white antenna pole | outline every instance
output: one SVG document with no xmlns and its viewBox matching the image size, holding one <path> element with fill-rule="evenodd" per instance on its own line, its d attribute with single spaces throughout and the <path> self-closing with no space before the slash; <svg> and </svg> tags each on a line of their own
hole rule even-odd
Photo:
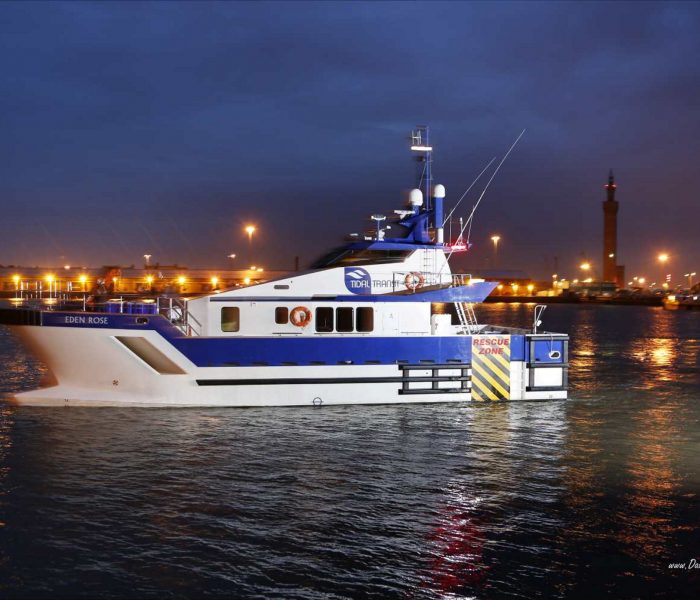
<svg viewBox="0 0 700 600">
<path fill-rule="evenodd" d="M 462 228 L 459 235 L 462 235 L 466 226 L 470 224 L 477 209 L 480 203 L 494 178 L 510 154 L 526 131 L 524 128 L 523 130 L 513 143 L 501 161 L 488 181 L 472 210 L 466 222 Z M 446 258 L 446 263 L 448 263 L 454 251 L 452 250 Z"/>
<path fill-rule="evenodd" d="M 459 199 L 453 208 L 444 220 L 443 225 L 448 221 L 463 199 L 478 181 L 484 173 L 491 165 L 496 159 L 494 156 L 491 160 L 484 168 Z"/>
</svg>

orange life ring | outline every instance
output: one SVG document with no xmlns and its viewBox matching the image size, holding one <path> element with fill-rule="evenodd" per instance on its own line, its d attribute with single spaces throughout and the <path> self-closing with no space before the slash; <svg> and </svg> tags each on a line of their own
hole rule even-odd
<svg viewBox="0 0 700 600">
<path fill-rule="evenodd" d="M 311 321 L 311 312 L 308 308 L 303 306 L 293 308 L 290 314 L 290 322 L 294 325 L 298 327 L 306 327 Z"/>
<path fill-rule="evenodd" d="M 406 275 L 404 281 L 405 285 L 407 289 L 413 291 L 422 287 L 425 280 L 423 274 L 419 272 L 411 272 Z"/>
</svg>

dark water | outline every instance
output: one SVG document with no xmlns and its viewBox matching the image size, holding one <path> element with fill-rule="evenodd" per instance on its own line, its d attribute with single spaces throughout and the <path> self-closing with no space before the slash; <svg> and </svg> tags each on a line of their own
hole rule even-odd
<svg viewBox="0 0 700 600">
<path fill-rule="evenodd" d="M 700 569 L 669 569 L 669 563 L 700 562 L 700 314 L 639 307 L 579 307 L 554 305 L 544 314 L 547 328 L 572 332 L 571 401 L 465 405 L 239 409 L 43 409 L 0 406 L 0 597 L 273 597 L 296 598 L 692 597 L 700 590 Z M 0 391 L 26 389 L 37 382 L 39 369 L 0 328 Z M 493 305 L 482 308 L 482 318 L 505 324 L 529 323 L 532 307 Z"/>
</svg>

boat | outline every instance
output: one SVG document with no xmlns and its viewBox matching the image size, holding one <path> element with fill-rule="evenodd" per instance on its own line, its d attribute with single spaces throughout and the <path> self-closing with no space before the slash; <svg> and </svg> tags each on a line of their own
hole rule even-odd
<svg viewBox="0 0 700 600">
<path fill-rule="evenodd" d="M 420 185 L 410 192 L 407 205 L 387 219 L 385 215 L 373 215 L 375 227 L 370 234 L 354 234 L 345 244 L 322 257 L 308 269 L 261 283 L 190 297 L 166 296 L 127 302 L 117 296 L 94 304 L 53 299 L 48 302 L 24 301 L 0 310 L 0 320 L 47 366 L 48 374 L 41 388 L 13 395 L 14 403 L 33 405 L 210 406 L 219 407 L 287 406 L 567 399 L 568 334 L 539 331 L 538 312 L 531 328 L 513 328 L 478 322 L 475 309 L 499 283 L 452 272 L 449 260 L 455 250 L 468 248 L 459 237 L 455 245 L 444 241 L 444 185 L 433 185 L 430 171 L 432 148 L 427 142 L 427 128 L 420 128 L 412 146 L 423 168 Z"/>
<path fill-rule="evenodd" d="M 667 310 L 677 310 L 681 309 L 690 310 L 700 310 L 700 284 L 696 284 L 694 287 L 684 292 L 680 292 L 668 295 L 663 298 L 663 307 Z"/>
</svg>

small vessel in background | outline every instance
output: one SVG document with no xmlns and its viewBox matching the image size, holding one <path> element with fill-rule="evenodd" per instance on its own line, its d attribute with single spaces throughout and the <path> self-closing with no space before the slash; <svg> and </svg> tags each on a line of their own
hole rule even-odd
<svg viewBox="0 0 700 600">
<path fill-rule="evenodd" d="M 455 244 L 444 242 L 444 186 L 431 183 L 432 150 L 425 127 L 414 133 L 412 148 L 422 168 L 419 187 L 411 191 L 408 206 L 396 211 L 390 227 L 384 215 L 373 215 L 375 227 L 371 235 L 354 234 L 349 242 L 316 261 L 310 270 L 250 286 L 194 297 L 162 297 L 127 303 L 116 297 L 94 306 L 26 303 L 0 310 L 0 319 L 49 369 L 48 386 L 15 395 L 16 403 L 40 405 L 256 406 L 317 406 L 321 405 L 562 399 L 567 398 L 568 334 L 538 332 L 540 307 L 532 329 L 519 329 L 479 323 L 473 306 L 483 301 L 498 284 L 451 271 L 449 260 L 454 251 L 469 249 L 460 234 Z M 444 314 L 445 303 L 455 307 L 451 314 Z"/>
<path fill-rule="evenodd" d="M 697 284 L 686 291 L 667 295 L 663 300 L 663 307 L 668 310 L 678 310 L 682 309 L 689 310 L 695 310 L 700 309 L 700 284 Z"/>
</svg>

